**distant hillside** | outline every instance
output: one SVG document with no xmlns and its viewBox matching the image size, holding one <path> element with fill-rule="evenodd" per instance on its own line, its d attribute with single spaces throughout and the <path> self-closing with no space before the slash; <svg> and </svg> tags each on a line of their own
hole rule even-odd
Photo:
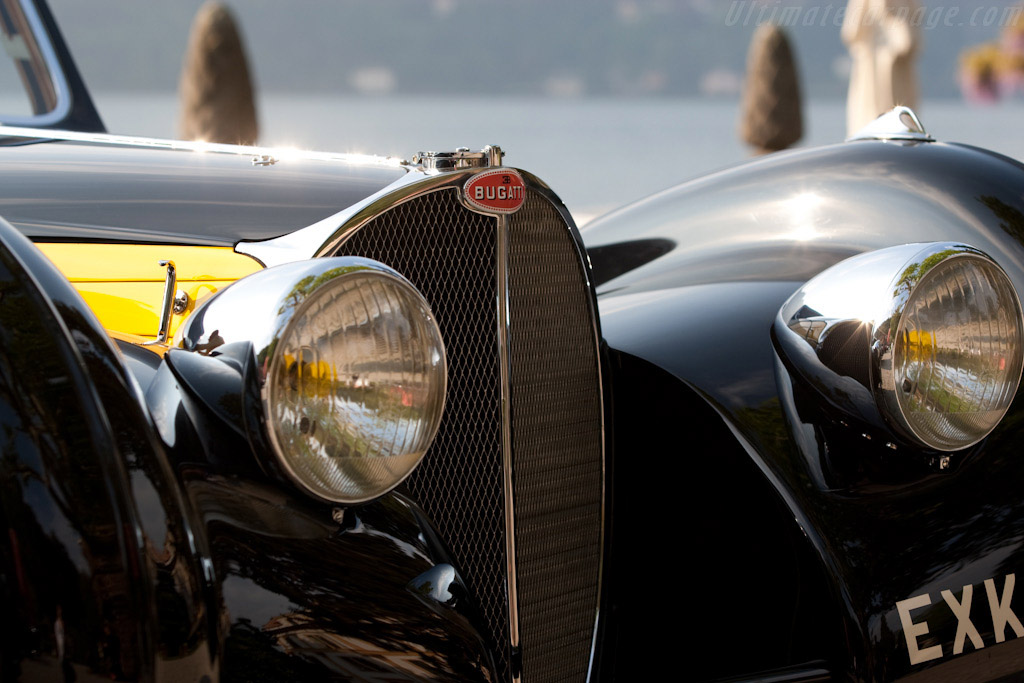
<svg viewBox="0 0 1024 683">
<path fill-rule="evenodd" d="M 788 29 L 796 51 L 807 97 L 834 98 L 845 95 L 847 60 L 833 11 L 844 4 L 793 0 L 456 0 L 234 0 L 227 3 L 239 19 L 259 89 L 278 92 L 452 94 L 599 96 L 734 96 L 742 78 L 748 43 L 759 16 L 771 16 L 772 7 L 792 24 Z M 107 91 L 175 91 L 190 22 L 199 0 L 147 3 L 112 0 L 50 0 L 90 88 Z M 990 7 L 979 0 L 964 0 L 957 5 L 959 16 L 950 21 L 948 7 L 926 1 L 923 31 L 925 46 L 920 65 L 923 94 L 932 98 L 959 96 L 955 76 L 959 52 L 966 46 L 997 37 L 999 26 L 985 25 L 983 13 L 969 26 L 974 9 Z"/>
</svg>

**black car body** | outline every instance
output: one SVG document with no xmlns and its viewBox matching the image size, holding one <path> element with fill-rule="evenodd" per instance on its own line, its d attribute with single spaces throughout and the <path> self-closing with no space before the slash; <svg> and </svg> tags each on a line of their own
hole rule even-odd
<svg viewBox="0 0 1024 683">
<path fill-rule="evenodd" d="M 0 474 L 7 536 L 0 546 L 5 636 L 1 650 L 4 676 L 93 675 L 123 679 L 584 680 L 683 678 L 746 680 L 1010 680 L 1022 674 L 1013 572 L 1021 559 L 1019 402 L 1011 403 L 1021 373 L 1019 293 L 1024 285 L 1024 166 L 993 152 L 933 141 L 909 111 L 896 111 L 858 139 L 832 147 L 778 154 L 680 186 L 596 220 L 580 236 L 557 196 L 535 176 L 501 166 L 500 150 L 425 155 L 412 163 L 317 156 L 278 160 L 272 152 L 106 136 L 46 9 L 26 2 L 66 83 L 67 106 L 42 124 L 70 131 L 0 127 L 0 288 L 0 406 L 6 437 Z M 447 404 L 430 452 L 402 485 L 362 503 L 333 503 L 303 489 L 279 455 L 265 398 L 277 347 L 233 318 L 276 319 L 328 271 L 346 267 L 404 276 L 428 303 L 448 349 Z M 898 338 L 810 306 L 822 292 L 869 300 L 880 283 L 911 299 L 925 281 L 924 264 L 968 263 L 1011 284 L 1005 330 L 979 332 L 991 349 L 1004 344 L 1006 404 L 990 429 L 954 448 L 926 441 L 884 400 L 907 383 L 883 387 Z M 107 334 L 73 288 L 30 242 L 227 247 L 269 267 L 196 305 L 164 354 Z M 488 176 L 523 188 L 522 206 L 474 205 L 474 190 Z M 939 349 L 927 330 L 902 336 L 917 349 Z M 967 309 L 980 301 L 981 281 L 957 300 Z"/>
<path fill-rule="evenodd" d="M 5 637 L 0 647 L 3 677 L 126 680 L 596 680 L 606 522 L 603 363 L 588 264 L 571 218 L 552 190 L 530 174 L 501 166 L 501 150 L 437 155 L 414 165 L 400 160 L 302 153 L 284 158 L 272 150 L 106 136 L 45 4 L 0 2 L 5 40 L 28 45 L 18 66 L 30 89 L 34 114 L 0 131 L 5 221 L 0 222 L 1 411 L 4 428 L 0 562 Z M 111 339 L 77 291 L 31 242 L 53 246 L 245 251 L 260 272 L 172 315 L 175 266 L 168 265 L 163 323 L 190 314 L 172 340 Z M 386 458 L 359 457 L 422 432 L 434 437 L 417 471 L 371 469 Z M 363 300 L 352 333 L 323 328 L 321 310 L 347 315 L 341 296 Z M 308 491 L 301 482 L 320 475 L 329 486 L 373 487 L 338 496 Z M 283 350 L 299 320 L 315 327 L 312 345 Z M 354 436 L 321 410 L 348 409 L 365 430 Z M 343 374 L 336 340 L 368 361 Z M 431 351 L 393 382 L 389 374 L 419 347 Z M 322 451 L 329 466 L 311 475 L 301 467 Z M 472 204 L 465 187 L 475 182 L 482 196 Z M 420 420 L 421 407 L 440 423 Z M 443 348 L 429 335 L 439 327 Z M 273 453 L 295 453 L 289 464 Z"/>
<path fill-rule="evenodd" d="M 933 141 L 907 111 L 896 111 L 860 139 L 821 149 L 780 153 L 679 186 L 598 219 L 584 231 L 598 286 L 602 329 L 615 366 L 616 533 L 659 519 L 690 558 L 692 582 L 678 599 L 704 634 L 699 655 L 687 661 L 704 678 L 743 676 L 764 669 L 781 669 L 778 680 L 1014 680 L 1020 676 L 1020 592 L 1014 592 L 1014 574 L 1021 561 L 1019 495 L 1021 401 L 1014 401 L 997 428 L 975 445 L 947 452 L 917 444 L 888 420 L 879 420 L 868 392 L 877 376 L 866 377 L 867 346 L 850 343 L 846 360 L 824 343 L 809 345 L 789 327 L 806 313 L 793 312 L 814 277 L 852 299 L 872 297 L 852 264 L 907 244 L 967 244 L 988 253 L 1003 267 L 1017 292 L 1024 291 L 1024 169 L 1019 162 L 987 150 Z M 624 462 L 628 452 L 654 454 L 672 474 L 635 471 Z M 647 579 L 656 586 L 678 582 L 681 569 L 673 563 Z M 622 602 L 638 619 L 649 603 L 636 597 Z M 616 557 L 617 578 L 630 574 L 633 560 Z"/>
</svg>

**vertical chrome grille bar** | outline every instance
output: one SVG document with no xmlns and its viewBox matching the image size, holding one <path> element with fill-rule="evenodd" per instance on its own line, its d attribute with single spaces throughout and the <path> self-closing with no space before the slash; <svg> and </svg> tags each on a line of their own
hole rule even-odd
<svg viewBox="0 0 1024 683">
<path fill-rule="evenodd" d="M 510 317 L 508 265 L 509 253 L 508 221 L 506 216 L 497 216 L 496 220 L 497 236 L 497 306 L 499 361 L 501 384 L 501 432 L 503 456 L 503 484 L 506 539 L 506 581 L 508 601 L 511 676 L 513 681 L 519 681 L 520 675 L 518 603 L 515 534 L 515 511 L 514 500 L 510 368 L 510 346 L 509 333 Z"/>
</svg>

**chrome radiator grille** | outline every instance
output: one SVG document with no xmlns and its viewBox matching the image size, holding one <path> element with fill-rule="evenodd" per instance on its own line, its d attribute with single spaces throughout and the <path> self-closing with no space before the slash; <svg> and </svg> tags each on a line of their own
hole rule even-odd
<svg viewBox="0 0 1024 683">
<path fill-rule="evenodd" d="M 337 253 L 364 256 L 386 263 L 407 277 L 425 295 L 439 323 L 449 358 L 449 390 L 444 418 L 434 444 L 405 487 L 431 517 L 446 540 L 472 593 L 477 597 L 494 643 L 500 680 L 511 680 L 514 669 L 508 610 L 498 322 L 498 258 L 508 258 L 510 381 L 512 453 L 519 588 L 518 601 L 523 682 L 582 680 L 586 674 L 597 607 L 602 525 L 603 455 L 599 372 L 595 334 L 586 281 L 573 240 L 553 205 L 534 191 L 528 192 L 526 206 L 507 219 L 508 255 L 498 253 L 498 220 L 464 209 L 454 188 L 424 194 L 389 209 L 360 228 L 342 244 Z"/>
</svg>

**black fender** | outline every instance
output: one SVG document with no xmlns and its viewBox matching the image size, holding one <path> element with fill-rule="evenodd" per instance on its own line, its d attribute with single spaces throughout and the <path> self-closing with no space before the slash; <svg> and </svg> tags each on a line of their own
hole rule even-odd
<svg viewBox="0 0 1024 683">
<path fill-rule="evenodd" d="M 615 396 L 616 506 L 613 534 L 613 578 L 620 651 L 634 651 L 653 635 L 637 627 L 664 612 L 682 614 L 708 636 L 686 666 L 695 681 L 804 665 L 805 670 L 820 671 L 819 660 L 833 660 L 859 642 L 847 643 L 846 632 L 855 621 L 844 616 L 843 599 L 808 534 L 815 529 L 793 515 L 793 503 L 759 451 L 766 440 L 785 441 L 786 419 L 775 391 L 770 338 L 753 348 L 738 349 L 729 339 L 758 337 L 767 322 L 755 313 L 785 299 L 791 286 L 786 284 L 757 297 L 758 287 L 719 285 L 681 291 L 649 302 L 602 300 L 602 321 L 606 338 L 617 347 L 611 354 Z M 693 569 L 665 563 L 643 529 L 654 523 Z M 681 376 L 649 361 L 669 343 L 674 357 L 686 358 L 688 374 Z M 710 337 L 694 333 L 698 330 L 716 330 Z M 650 585 L 659 586 L 657 599 L 651 595 Z M 639 570 L 644 584 L 634 585 Z M 709 308 L 709 299 L 723 304 Z"/>
<path fill-rule="evenodd" d="M 2 336 L 4 429 L 1 506 L 7 531 L 3 539 L 3 594 L 6 635 L 2 655 L 4 676 L 54 666 L 129 679 L 174 677 L 174 666 L 184 664 L 199 675 L 213 675 L 220 654 L 213 621 L 207 607 L 209 593 L 201 565 L 201 538 L 184 507 L 137 389 L 109 340 L 79 296 L 37 249 L 7 223 L 0 220 Z"/>
<path fill-rule="evenodd" d="M 699 443 L 725 424 L 724 449 L 743 452 L 755 468 L 739 468 L 713 489 L 706 481 L 696 497 L 704 502 L 752 485 L 766 488 L 784 507 L 774 516 L 781 528 L 796 526 L 826 584 L 842 654 L 821 651 L 832 673 L 862 680 L 888 680 L 933 667 L 956 678 L 983 660 L 986 666 L 1008 667 L 1019 648 L 1012 628 L 998 623 L 986 597 L 989 581 L 1011 610 L 1024 613 L 1024 598 L 1012 597 L 1012 575 L 1024 562 L 1019 535 L 1024 519 L 1015 483 L 1024 475 L 1018 454 L 1024 410 L 1018 398 L 1000 426 L 986 440 L 958 458 L 959 466 L 939 472 L 931 454 L 904 447 L 891 454 L 883 443 L 824 413 L 812 396 L 794 381 L 772 345 L 771 324 L 781 304 L 809 278 L 848 256 L 902 243 L 947 240 L 972 244 L 989 254 L 1004 268 L 1019 292 L 1024 292 L 1024 169 L 1019 163 L 985 150 L 938 143 L 855 142 L 826 148 L 778 154 L 674 188 L 594 222 L 582 232 L 595 268 L 604 335 L 613 350 L 653 366 L 701 399 L 707 408 L 688 419 L 677 415 L 665 444 Z M 975 599 L 970 614 L 984 648 L 954 651 L 958 621 L 940 593 L 947 590 L 961 600 L 965 586 L 972 586 Z M 750 537 L 741 531 L 719 539 L 720 550 Z M 707 590 L 726 592 L 730 585 L 711 574 Z M 928 659 L 911 662 L 912 647 L 929 652 Z M 622 479 L 626 457 L 619 456 L 616 476 Z M 733 658 L 714 671 L 732 673 Z M 909 603 L 912 633 L 903 628 Z M 629 505 L 619 486 L 617 506 Z"/>
<path fill-rule="evenodd" d="M 250 343 L 223 346 L 213 356 L 172 348 L 161 361 L 133 351 L 133 361 L 149 379 L 146 399 L 179 480 L 209 539 L 209 558 L 219 593 L 218 611 L 224 635 L 223 677 L 227 680 L 317 680 L 327 678 L 356 679 L 385 671 L 389 680 L 494 680 L 492 651 L 471 586 L 466 586 L 433 524 L 412 500 L 395 491 L 361 506 L 332 506 L 306 496 L 277 471 L 269 445 L 254 437 L 260 428 L 244 429 L 245 420 L 260 418 L 258 376 Z"/>
<path fill-rule="evenodd" d="M 177 369 L 144 348 L 125 346 L 123 357 L 66 279 L 25 237 L 0 219 L 0 416 L 7 428 L 0 468 L 0 513 L 8 531 L 0 541 L 0 595 L 6 616 L 0 658 L 5 678 L 66 666 L 81 676 L 90 672 L 123 680 L 178 680 L 186 676 L 209 680 L 273 680 L 349 678 L 384 670 L 395 680 L 493 680 L 493 665 L 473 599 L 431 523 L 415 504 L 396 492 L 358 508 L 336 509 L 307 499 L 245 461 L 255 458 L 250 444 L 229 426 L 231 411 L 216 413 L 204 401 L 222 397 L 198 395 L 187 387 L 221 360 L 204 356 L 205 365 L 182 362 Z M 243 389 L 227 375 L 222 394 Z M 65 662 L 56 662 L 57 639 L 64 641 Z M 213 445 L 229 452 L 212 462 Z M 138 380 L 147 383 L 146 399 Z"/>
<path fill-rule="evenodd" d="M 407 499 L 394 493 L 363 507 L 334 510 L 289 497 L 279 488 L 240 478 L 221 477 L 195 467 L 185 473 L 187 491 L 204 518 L 223 600 L 226 629 L 224 677 L 225 681 L 355 679 L 386 672 L 388 680 L 437 680 L 480 681 L 494 680 L 490 651 L 476 626 L 478 617 L 470 594 L 422 513 Z"/>
</svg>

